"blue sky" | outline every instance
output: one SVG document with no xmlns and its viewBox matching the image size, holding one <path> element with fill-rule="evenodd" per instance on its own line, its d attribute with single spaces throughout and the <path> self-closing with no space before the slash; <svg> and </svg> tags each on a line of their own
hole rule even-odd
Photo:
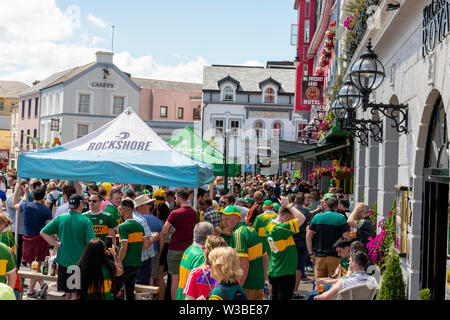
<svg viewBox="0 0 450 320">
<path fill-rule="evenodd" d="M 231 0 L 227 1 L 211 0 L 168 0 L 162 1 L 144 0 L 32 0 L 34 8 L 30 6 L 30 0 L 0 1 L 0 45 L 8 40 L 8 49 L 16 51 L 27 44 L 21 35 L 29 33 L 28 41 L 36 41 L 36 47 L 30 50 L 33 55 L 33 63 L 27 62 L 21 64 L 18 58 L 0 56 L 0 78 L 21 77 L 28 81 L 33 78 L 41 78 L 65 67 L 91 62 L 95 58 L 94 54 L 97 49 L 111 50 L 111 25 L 116 25 L 114 42 L 115 64 L 139 76 L 165 78 L 170 80 L 201 81 L 199 70 L 203 65 L 218 64 L 241 64 L 250 62 L 263 65 L 269 60 L 292 60 L 295 55 L 295 48 L 290 45 L 290 34 L 291 24 L 296 23 L 297 12 L 293 8 L 294 0 Z M 30 21 L 29 29 L 16 21 Z M 43 51 L 45 55 L 41 60 L 37 59 Z M 2 14 L 6 9 L 5 18 L 2 23 Z M 67 17 L 71 17 L 72 23 L 67 22 Z M 23 60 L 29 60 L 21 53 Z"/>
</svg>

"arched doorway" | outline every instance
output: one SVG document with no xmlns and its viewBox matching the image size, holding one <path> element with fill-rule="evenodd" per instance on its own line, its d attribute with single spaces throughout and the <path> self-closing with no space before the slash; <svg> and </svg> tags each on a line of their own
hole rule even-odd
<svg viewBox="0 0 450 320">
<path fill-rule="evenodd" d="M 449 239 L 449 165 L 447 120 L 444 105 L 440 95 L 437 99 L 432 112 L 426 144 L 424 164 L 424 181 L 422 225 L 421 287 L 430 289 L 431 291 L 433 300 L 442 300 L 446 297 L 447 277 L 447 261 L 450 255 L 448 243 Z"/>
</svg>

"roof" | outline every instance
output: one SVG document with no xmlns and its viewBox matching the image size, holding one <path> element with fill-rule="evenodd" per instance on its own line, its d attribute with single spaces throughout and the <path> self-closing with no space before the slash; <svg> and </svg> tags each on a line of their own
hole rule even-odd
<svg viewBox="0 0 450 320">
<path fill-rule="evenodd" d="M 30 88 L 22 92 L 19 96 L 25 96 L 33 94 L 38 92 L 42 89 L 46 87 L 51 83 L 55 81 L 69 72 L 74 69 L 72 68 L 54 74 L 37 83 L 37 84 Z"/>
<path fill-rule="evenodd" d="M 11 118 L 10 116 L 0 116 L 0 130 L 10 130 Z"/>
<path fill-rule="evenodd" d="M 22 82 L 18 81 L 0 81 L 0 97 L 11 98 L 18 98 L 19 94 L 25 90 L 29 88 L 29 86 Z"/>
<path fill-rule="evenodd" d="M 219 66 L 205 66 L 203 72 L 203 90 L 219 90 L 218 81 L 229 76 L 240 82 L 241 91 L 256 92 L 260 92 L 261 90 L 258 84 L 265 80 L 271 78 L 281 84 L 281 93 L 295 93 L 295 76 L 296 72 L 295 69 L 276 69 L 254 68 L 249 68 L 238 66 Z"/>
<path fill-rule="evenodd" d="M 96 62 L 91 62 L 91 63 L 73 68 L 59 77 L 55 80 L 51 82 L 50 82 L 41 89 L 43 89 L 54 86 L 58 84 L 63 83 L 73 78 L 90 67 L 96 64 Z"/>
<path fill-rule="evenodd" d="M 180 82 L 163 80 L 152 79 L 136 78 L 132 77 L 131 80 L 144 89 L 157 89 L 164 90 L 181 91 L 202 92 L 202 85 L 203 84 L 199 83 Z"/>
</svg>

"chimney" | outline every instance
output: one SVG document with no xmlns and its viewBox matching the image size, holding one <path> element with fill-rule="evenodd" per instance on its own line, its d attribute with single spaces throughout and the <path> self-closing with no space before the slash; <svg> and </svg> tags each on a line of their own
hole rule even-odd
<svg viewBox="0 0 450 320">
<path fill-rule="evenodd" d="M 113 64 L 113 53 L 111 52 L 98 51 L 97 53 L 96 51 L 97 63 L 99 63 Z"/>
</svg>

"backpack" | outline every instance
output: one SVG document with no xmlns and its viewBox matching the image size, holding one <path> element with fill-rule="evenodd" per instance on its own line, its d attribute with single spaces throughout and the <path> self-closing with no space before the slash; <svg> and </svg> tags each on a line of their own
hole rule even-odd
<svg viewBox="0 0 450 320">
<path fill-rule="evenodd" d="M 53 207 L 57 204 L 58 198 L 55 199 L 52 194 L 53 193 L 49 193 L 50 200 L 51 200 L 49 209 L 52 210 Z"/>
<path fill-rule="evenodd" d="M 247 298 L 245 294 L 241 291 L 237 290 L 232 300 L 234 301 L 238 301 L 247 300 Z M 217 288 L 218 286 L 221 291 L 221 295 L 222 293 L 223 300 L 229 300 L 228 297 L 228 295 L 226 291 L 222 285 L 218 283 Z"/>
</svg>

